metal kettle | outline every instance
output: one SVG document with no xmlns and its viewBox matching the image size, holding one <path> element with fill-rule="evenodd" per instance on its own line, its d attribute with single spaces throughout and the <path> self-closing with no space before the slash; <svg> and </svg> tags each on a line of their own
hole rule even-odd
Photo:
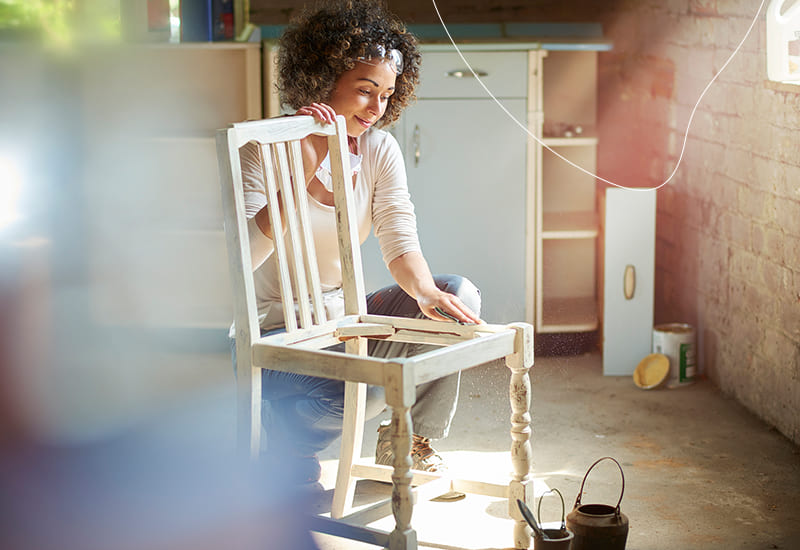
<svg viewBox="0 0 800 550">
<path fill-rule="evenodd" d="M 620 506 L 624 492 L 624 474 L 618 461 L 611 457 L 603 457 L 590 466 L 583 479 L 573 510 L 567 515 L 566 522 L 567 528 L 575 535 L 571 546 L 572 550 L 624 550 L 626 543 L 629 527 L 628 517 L 620 511 Z M 622 476 L 622 485 L 619 500 L 615 506 L 604 504 L 582 504 L 581 499 L 585 483 L 590 471 L 600 462 L 607 459 L 614 461 L 619 468 Z"/>
</svg>

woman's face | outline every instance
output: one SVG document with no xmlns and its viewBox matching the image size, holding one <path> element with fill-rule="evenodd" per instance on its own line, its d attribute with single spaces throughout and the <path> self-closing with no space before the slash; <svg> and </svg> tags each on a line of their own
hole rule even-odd
<svg viewBox="0 0 800 550">
<path fill-rule="evenodd" d="M 342 74 L 336 84 L 328 102 L 337 115 L 343 115 L 346 121 L 347 132 L 349 136 L 358 137 L 383 116 L 388 104 L 388 100 L 395 88 L 396 75 L 390 62 L 383 61 L 374 63 L 357 62 L 354 68 Z"/>
</svg>

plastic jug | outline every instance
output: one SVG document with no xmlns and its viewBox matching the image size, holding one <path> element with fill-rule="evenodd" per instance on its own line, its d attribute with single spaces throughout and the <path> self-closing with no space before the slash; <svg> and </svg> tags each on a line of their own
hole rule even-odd
<svg viewBox="0 0 800 550">
<path fill-rule="evenodd" d="M 769 79 L 774 81 L 800 83 L 800 0 L 772 0 L 767 11 L 767 66 Z"/>
</svg>

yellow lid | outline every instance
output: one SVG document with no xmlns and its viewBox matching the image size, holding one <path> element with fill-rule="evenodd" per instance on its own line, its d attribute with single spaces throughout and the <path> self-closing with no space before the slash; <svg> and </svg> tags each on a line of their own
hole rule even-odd
<svg viewBox="0 0 800 550">
<path fill-rule="evenodd" d="M 639 387 L 643 389 L 652 389 L 660 385 L 667 377 L 669 373 L 669 360 L 666 355 L 654 353 L 647 356 L 640 361 L 633 374 L 634 383 Z"/>
</svg>

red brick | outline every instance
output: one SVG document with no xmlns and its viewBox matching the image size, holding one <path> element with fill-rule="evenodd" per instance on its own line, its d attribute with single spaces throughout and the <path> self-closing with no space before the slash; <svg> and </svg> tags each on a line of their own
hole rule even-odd
<svg viewBox="0 0 800 550">
<path fill-rule="evenodd" d="M 755 17 L 759 7 L 760 2 L 757 0 L 724 0 L 720 2 L 718 10 L 718 15 L 723 16 L 728 16 L 741 17 L 746 24 L 749 25 L 751 20 Z M 761 11 L 761 17 L 764 13 L 763 9 Z"/>
<path fill-rule="evenodd" d="M 717 215 L 711 232 L 714 237 L 721 240 L 725 240 L 730 233 L 731 215 L 729 212 L 722 210 L 717 210 Z"/>
<path fill-rule="evenodd" d="M 734 214 L 730 219 L 730 242 L 746 250 L 750 248 L 751 244 L 751 221 Z"/>
<path fill-rule="evenodd" d="M 784 172 L 784 177 L 782 181 L 778 183 L 776 190 L 778 196 L 800 201 L 800 166 L 787 163 L 783 163 L 782 168 Z"/>
<path fill-rule="evenodd" d="M 699 240 L 698 250 L 700 278 L 699 283 L 700 288 L 714 298 L 715 301 L 727 302 L 728 292 L 729 253 L 727 245 L 716 239 L 702 236 Z"/>
<path fill-rule="evenodd" d="M 724 87 L 727 101 L 725 103 L 725 109 L 727 113 L 734 113 L 745 116 L 751 116 L 754 108 L 754 92 L 752 87 L 740 84 L 730 84 Z"/>
<path fill-rule="evenodd" d="M 800 201 L 788 199 L 780 199 L 776 201 L 775 210 L 775 221 L 779 226 L 783 228 L 786 234 L 794 236 L 800 236 Z"/>
<path fill-rule="evenodd" d="M 765 245 L 766 239 L 765 232 L 766 234 L 766 228 L 761 224 L 757 222 L 753 222 L 751 229 L 751 250 L 759 251 L 763 249 Z"/>
<path fill-rule="evenodd" d="M 763 258 L 760 263 L 760 279 L 766 290 L 770 295 L 776 298 L 784 293 L 790 284 L 791 272 L 779 263 Z M 774 318 L 774 315 L 770 317 Z"/>
<path fill-rule="evenodd" d="M 712 195 L 712 202 L 718 207 L 726 211 L 735 209 L 736 199 L 738 192 L 738 187 L 740 183 L 721 173 L 715 173 L 709 184 Z M 728 157 L 726 149 L 726 153 L 723 158 L 720 168 L 724 167 L 726 161 Z M 720 226 L 720 232 L 724 228 Z"/>
<path fill-rule="evenodd" d="M 740 84 L 745 83 L 756 84 L 764 81 L 765 71 L 765 57 L 762 52 L 752 52 L 741 49 L 735 55 L 725 69 L 720 75 L 718 81 L 725 83 L 736 83 Z"/>
<path fill-rule="evenodd" d="M 693 76 L 697 78 L 705 79 L 705 84 L 700 91 L 704 90 L 716 72 L 713 61 L 714 57 L 714 51 L 710 49 L 705 49 L 695 48 L 690 50 L 686 66 Z"/>
<path fill-rule="evenodd" d="M 770 200 L 770 195 L 747 186 L 740 186 L 739 189 L 737 205 L 739 210 L 744 216 L 758 220 L 761 220 L 765 218 Z"/>
<path fill-rule="evenodd" d="M 752 117 L 745 118 L 738 116 L 732 118 L 726 138 L 726 142 L 747 153 L 751 154 L 753 150 L 760 151 L 765 148 L 768 150 L 772 148 L 768 145 L 771 135 L 767 134 L 766 136 L 756 135 L 757 125 L 754 125 Z M 763 144 L 766 137 L 767 145 Z"/>
<path fill-rule="evenodd" d="M 767 328 L 765 331 L 765 335 L 763 343 L 763 351 L 766 358 L 776 365 L 781 365 L 785 370 L 797 359 L 800 348 L 798 342 L 787 336 L 783 331 Z M 785 372 L 786 375 L 791 376 L 791 372 Z M 790 378 L 783 378 L 785 380 Z"/>
<path fill-rule="evenodd" d="M 690 0 L 690 12 L 699 15 L 717 15 L 717 0 Z"/>
<path fill-rule="evenodd" d="M 740 350 L 744 349 L 750 351 L 745 356 L 748 360 L 752 359 L 752 352 L 759 346 L 762 336 L 762 331 L 753 321 L 751 315 L 736 315 L 731 318 L 731 332 L 728 336 L 727 340 L 735 344 L 735 348 Z M 731 296 L 734 303 L 738 302 L 736 293 L 734 293 L 732 288 Z M 739 378 L 742 373 L 737 373 L 736 377 Z"/>
<path fill-rule="evenodd" d="M 791 269 L 800 274 L 800 237 L 789 235 L 784 232 L 783 236 L 784 254 L 784 264 Z M 796 274 L 796 278 L 800 276 Z"/>
<path fill-rule="evenodd" d="M 778 322 L 794 340 L 800 341 L 800 282 L 795 283 L 794 289 L 789 292 L 786 297 L 778 303 L 779 312 L 777 318 Z M 795 273 L 795 280 L 799 276 Z"/>
<path fill-rule="evenodd" d="M 768 226 L 766 232 L 765 248 L 763 251 L 767 257 L 772 258 L 775 262 L 786 263 L 783 261 L 786 245 L 786 237 L 782 229 L 772 226 Z"/>
<path fill-rule="evenodd" d="M 777 193 L 785 177 L 785 165 L 772 159 L 755 154 L 752 158 L 754 173 L 753 185 L 759 189 L 764 191 L 768 191 Z"/>
</svg>

